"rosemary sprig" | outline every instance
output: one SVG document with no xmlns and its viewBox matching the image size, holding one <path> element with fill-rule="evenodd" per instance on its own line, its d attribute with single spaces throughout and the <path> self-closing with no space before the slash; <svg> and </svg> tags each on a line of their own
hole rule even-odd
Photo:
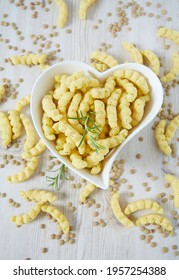
<svg viewBox="0 0 179 280">
<path fill-rule="evenodd" d="M 100 130 L 91 116 L 91 115 L 95 115 L 95 112 L 89 111 L 87 115 L 85 117 L 81 111 L 80 112 L 80 117 L 72 118 L 74 117 L 67 117 L 70 119 L 77 120 L 81 120 L 84 130 L 82 137 L 78 145 L 79 148 L 80 146 L 84 140 L 85 137 L 87 133 L 89 134 L 89 138 L 91 143 L 91 145 L 95 150 L 98 155 L 100 149 L 105 149 L 104 147 L 96 142 L 101 131 Z"/>
<path fill-rule="evenodd" d="M 49 172 L 56 172 L 58 171 L 57 175 L 53 177 L 47 176 L 46 175 L 46 179 L 49 183 L 48 187 L 52 187 L 58 190 L 60 189 L 59 182 L 61 180 L 69 180 L 66 176 L 65 164 L 61 164 L 60 166 L 61 167 L 55 170 Z"/>
<path fill-rule="evenodd" d="M 96 142 L 96 140 L 92 135 L 88 136 L 90 137 L 91 144 L 92 146 L 96 151 L 96 153 L 99 153 L 99 150 L 105 149 L 105 147 Z"/>
</svg>

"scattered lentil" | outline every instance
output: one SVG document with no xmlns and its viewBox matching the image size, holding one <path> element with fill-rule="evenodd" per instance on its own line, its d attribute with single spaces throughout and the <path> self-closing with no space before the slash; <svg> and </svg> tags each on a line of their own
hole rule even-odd
<svg viewBox="0 0 179 280">
<path fill-rule="evenodd" d="M 68 209 L 72 212 L 75 212 L 76 211 L 76 207 L 71 207 Z"/>
<path fill-rule="evenodd" d="M 56 237 L 56 235 L 55 234 L 51 234 L 50 238 L 53 239 L 57 238 Z"/>
<path fill-rule="evenodd" d="M 70 207 L 72 206 L 72 202 L 68 201 L 67 206 Z"/>
<path fill-rule="evenodd" d="M 172 216 L 178 215 L 177 214 L 177 212 L 173 210 L 170 212 Z"/>
<path fill-rule="evenodd" d="M 70 34 L 72 32 L 71 29 L 66 29 L 66 33 Z"/>
<path fill-rule="evenodd" d="M 41 251 L 43 253 L 47 253 L 48 251 L 48 249 L 46 248 L 42 248 Z"/>
<path fill-rule="evenodd" d="M 145 229 L 144 232 L 145 234 L 149 234 L 150 232 L 150 230 L 149 229 Z"/>
<path fill-rule="evenodd" d="M 141 143 L 144 139 L 143 137 L 139 137 L 138 139 Z"/>
<path fill-rule="evenodd" d="M 93 213 L 93 217 L 96 217 L 100 214 L 96 211 L 94 212 Z"/>
<path fill-rule="evenodd" d="M 59 244 L 62 245 L 66 244 L 65 243 L 65 242 L 62 238 L 60 241 L 59 239 Z"/>
<path fill-rule="evenodd" d="M 163 198 L 161 201 L 164 203 L 165 203 L 169 200 L 167 198 Z"/>
<path fill-rule="evenodd" d="M 77 183 L 76 186 L 77 189 L 80 189 L 82 187 L 81 183 Z"/>
<path fill-rule="evenodd" d="M 127 195 L 130 197 L 134 197 L 134 193 L 132 192 L 131 192 Z"/>
<path fill-rule="evenodd" d="M 69 239 L 69 244 L 74 244 L 75 243 L 75 239 Z"/>
<path fill-rule="evenodd" d="M 95 208 L 100 208 L 102 206 L 98 203 L 96 203 L 95 206 Z"/>
<path fill-rule="evenodd" d="M 170 247 L 174 250 L 177 250 L 178 246 L 177 245 L 173 245 Z"/>
<path fill-rule="evenodd" d="M 58 235 L 55 236 L 55 239 L 59 240 L 59 238 L 60 240 L 62 236 L 58 234 Z"/>
<path fill-rule="evenodd" d="M 162 10 L 161 13 L 162 15 L 166 15 L 167 14 L 167 10 Z"/>
<path fill-rule="evenodd" d="M 144 228 L 146 227 L 142 226 L 140 227 L 141 231 L 144 231 L 146 229 Z"/>
<path fill-rule="evenodd" d="M 146 2 L 146 5 L 147 7 L 152 5 L 151 4 L 150 2 Z"/>
<path fill-rule="evenodd" d="M 45 224 L 40 224 L 40 229 L 44 229 L 45 228 Z"/>
<path fill-rule="evenodd" d="M 147 239 L 146 238 L 146 236 L 144 235 L 140 235 L 140 239 L 143 240 Z"/>
<path fill-rule="evenodd" d="M 76 237 L 76 234 L 74 233 L 70 233 L 69 237 L 73 239 L 74 238 Z"/>
<path fill-rule="evenodd" d="M 152 242 L 151 244 L 150 242 L 150 246 L 153 248 L 154 248 L 158 245 L 157 244 L 156 242 Z"/>
<path fill-rule="evenodd" d="M 170 44 L 169 46 L 168 44 L 163 47 L 167 50 L 170 48 Z"/>
<path fill-rule="evenodd" d="M 162 253 L 166 253 L 170 250 L 166 247 L 163 247 L 162 249 Z"/>
</svg>

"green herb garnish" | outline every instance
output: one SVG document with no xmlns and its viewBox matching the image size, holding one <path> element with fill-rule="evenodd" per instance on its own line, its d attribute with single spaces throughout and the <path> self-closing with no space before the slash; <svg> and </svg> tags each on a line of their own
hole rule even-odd
<svg viewBox="0 0 179 280">
<path fill-rule="evenodd" d="M 70 119 L 77 120 L 81 120 L 82 125 L 84 129 L 84 131 L 81 139 L 78 145 L 79 148 L 80 146 L 84 140 L 85 137 L 87 133 L 88 133 L 91 144 L 91 145 L 95 150 L 98 155 L 100 149 L 105 149 L 104 147 L 96 142 L 98 139 L 98 137 L 101 132 L 99 128 L 96 124 L 91 115 L 95 115 L 95 112 L 89 111 L 87 115 L 85 117 L 81 111 L 80 112 L 80 117 L 72 118 L 74 117 L 67 117 Z"/>
<path fill-rule="evenodd" d="M 59 168 L 55 170 L 49 172 L 56 172 L 58 171 L 57 175 L 53 177 L 47 176 L 46 175 L 46 179 L 49 183 L 48 187 L 52 187 L 58 190 L 60 189 L 59 182 L 61 180 L 69 180 L 66 176 L 66 169 L 65 164 L 61 164 Z"/>
</svg>

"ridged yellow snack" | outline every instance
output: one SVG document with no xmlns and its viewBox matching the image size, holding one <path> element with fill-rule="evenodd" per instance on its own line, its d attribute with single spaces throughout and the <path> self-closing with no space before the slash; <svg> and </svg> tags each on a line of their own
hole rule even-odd
<svg viewBox="0 0 179 280">
<path fill-rule="evenodd" d="M 132 44 L 128 42 L 123 42 L 122 45 L 125 49 L 129 51 L 130 55 L 131 54 L 134 61 L 134 62 L 138 63 L 143 64 L 143 60 L 140 50 L 138 49 Z"/>
<path fill-rule="evenodd" d="M 65 86 L 70 89 L 70 87 L 71 83 L 83 77 L 85 77 L 85 75 L 84 71 L 79 71 L 81 72 L 75 72 L 67 77 L 64 81 Z"/>
<path fill-rule="evenodd" d="M 145 103 L 141 98 L 137 98 L 134 102 L 131 107 L 132 109 L 132 116 L 131 114 L 132 119 L 131 123 L 132 127 L 133 127 L 139 124 L 142 119 L 144 112 L 145 107 Z"/>
<path fill-rule="evenodd" d="M 80 134 L 83 134 L 83 130 L 84 130 L 82 126 L 79 122 L 78 120 L 74 119 L 71 118 L 77 118 L 78 116 L 77 114 L 79 106 L 82 96 L 80 93 L 76 93 L 74 96 L 68 109 L 68 120 L 72 127 L 76 129 Z"/>
<path fill-rule="evenodd" d="M 52 128 L 53 124 L 53 120 L 44 112 L 42 118 L 42 127 L 44 134 L 47 139 L 51 141 L 54 140 L 55 140 L 56 137 L 54 133 L 54 129 Z"/>
<path fill-rule="evenodd" d="M 24 107 L 30 104 L 30 95 L 27 95 L 27 96 L 20 99 L 15 106 L 15 110 L 19 112 L 21 112 Z"/>
<path fill-rule="evenodd" d="M 60 10 L 60 11 L 57 23 L 60 28 L 63 28 L 65 25 L 67 21 L 68 17 L 68 9 L 66 4 L 64 0 L 55 0 Z"/>
<path fill-rule="evenodd" d="M 92 152 L 90 152 L 89 157 L 88 155 L 85 159 L 87 163 L 87 167 L 93 167 L 100 163 L 100 162 L 104 160 L 105 155 L 108 154 L 109 150 L 109 149 L 105 147 L 105 148 L 101 150 L 99 154 L 96 153 L 96 151 Z"/>
<path fill-rule="evenodd" d="M 96 0 L 81 0 L 80 3 L 79 14 L 79 18 L 82 20 L 86 20 L 87 16 L 87 11 Z"/>
<path fill-rule="evenodd" d="M 64 93 L 67 92 L 68 92 L 68 87 L 66 85 L 66 81 L 69 76 L 67 75 L 61 75 L 60 79 L 59 83 L 60 81 L 60 86 L 57 88 L 55 90 L 53 94 L 53 98 L 57 100 L 59 100 Z"/>
<path fill-rule="evenodd" d="M 179 76 L 179 55 L 178 53 L 174 53 L 173 56 L 173 65 L 169 72 L 170 73 L 168 73 L 164 76 L 160 79 L 164 82 L 169 82 L 175 79 L 178 74 Z"/>
<path fill-rule="evenodd" d="M 156 224 L 161 226 L 166 230 L 172 233 L 173 233 L 173 227 L 170 222 L 167 218 L 158 214 L 149 214 L 144 216 L 143 216 L 137 219 L 136 221 L 136 225 L 138 226 L 142 226 L 148 224 Z"/>
<path fill-rule="evenodd" d="M 135 201 L 128 204 L 124 211 L 124 212 L 126 215 L 130 215 L 130 214 L 140 210 L 149 209 L 154 211 L 160 214 L 162 214 L 164 211 L 162 207 L 156 202 L 152 200 L 137 200 L 139 201 Z"/>
<path fill-rule="evenodd" d="M 58 127 L 56 128 L 60 130 L 59 131 L 64 133 L 67 137 L 71 138 L 75 143 L 77 148 L 78 148 L 80 154 L 84 154 L 85 152 L 85 144 L 84 140 L 80 146 L 79 145 L 79 144 L 81 140 L 82 135 L 70 125 L 66 122 L 66 121 L 62 120 L 61 121 L 57 123 L 54 126 L 53 124 L 53 128 Z"/>
<path fill-rule="evenodd" d="M 174 192 L 174 204 L 175 208 L 179 208 L 179 182 L 178 178 L 170 174 L 166 174 L 165 177 L 166 180 L 170 183 L 173 188 Z"/>
<path fill-rule="evenodd" d="M 107 115 L 108 123 L 111 129 L 109 134 L 110 134 L 111 137 L 116 135 L 120 132 L 119 131 L 120 128 L 118 124 L 117 111 L 117 105 L 121 94 L 121 90 L 120 89 L 116 89 L 110 96 L 107 101 L 107 107 L 106 112 L 107 110 Z M 106 123 L 104 123 L 103 128 L 105 124 Z"/>
<path fill-rule="evenodd" d="M 31 222 L 36 219 L 36 218 L 39 214 L 41 212 L 41 208 L 43 204 L 38 204 L 27 213 L 22 215 L 16 216 L 12 216 L 10 219 L 10 221 L 15 223 L 18 226 L 22 226 L 20 225 L 26 224 L 30 222 Z"/>
<path fill-rule="evenodd" d="M 141 52 L 143 57 L 147 59 L 149 62 L 151 66 L 151 68 L 156 75 L 159 75 L 160 67 L 160 63 L 159 59 L 155 53 L 153 51 L 149 50 L 142 50 Z"/>
<path fill-rule="evenodd" d="M 110 68 L 114 67 L 114 66 L 118 65 L 118 64 L 117 60 L 116 60 L 110 55 L 104 52 L 96 51 L 92 53 L 90 57 L 92 59 L 98 60 L 101 63 L 105 64 Z"/>
<path fill-rule="evenodd" d="M 82 113 L 85 117 L 90 109 L 90 106 L 94 103 L 94 99 L 91 94 L 91 91 L 93 90 L 94 92 L 94 89 L 91 89 L 84 95 L 84 96 L 79 105 L 78 114 L 80 117 L 81 113 Z"/>
<path fill-rule="evenodd" d="M 74 150 L 76 146 L 75 142 L 69 137 L 66 137 L 66 141 L 63 146 L 62 148 L 63 149 L 59 151 L 59 154 L 62 155 L 69 155 L 73 152 L 71 151 Z"/>
<path fill-rule="evenodd" d="M 0 85 L 0 100 L 2 98 L 5 93 L 5 89 L 3 85 Z"/>
<path fill-rule="evenodd" d="M 162 37 L 168 39 L 169 39 L 177 43 L 178 45 L 179 43 L 179 32 L 165 27 L 162 27 L 158 29 L 157 34 L 158 37 Z"/>
<path fill-rule="evenodd" d="M 15 65 L 19 64 L 26 65 L 30 65 L 30 66 L 34 65 L 43 64 L 41 65 L 45 64 L 45 63 L 47 56 L 46 54 L 25 54 L 27 55 L 18 56 L 14 56 L 10 57 L 11 62 Z"/>
<path fill-rule="evenodd" d="M 106 71 L 108 68 L 108 66 L 106 64 L 98 62 L 92 62 L 90 65 L 97 70 L 97 71 L 102 72 Z"/>
<path fill-rule="evenodd" d="M 163 153 L 168 156 L 171 155 L 172 151 L 171 148 L 168 143 L 166 139 L 165 132 L 166 121 L 165 120 L 161 120 L 157 126 L 156 125 L 155 132 L 155 136 L 158 146 Z"/>
<path fill-rule="evenodd" d="M 114 91 L 116 83 L 113 76 L 112 78 L 112 76 L 107 79 L 103 88 L 93 88 L 91 89 L 87 92 L 86 93 L 83 99 L 80 104 L 78 112 L 79 115 L 81 115 L 80 113 L 82 112 L 85 117 L 90 109 L 90 106 L 93 104 L 95 99 L 101 99 L 108 98 L 113 91 Z"/>
<path fill-rule="evenodd" d="M 46 64 L 42 65 L 44 64 L 40 64 L 39 67 L 42 71 L 44 71 L 50 67 L 50 65 Z"/>
<path fill-rule="evenodd" d="M 20 193 L 23 198 L 27 201 L 32 201 L 37 202 L 44 203 L 48 202 L 51 203 L 57 200 L 57 196 L 56 196 L 51 192 L 44 190 L 32 189 L 34 190 L 21 191 Z"/>
<path fill-rule="evenodd" d="M 129 227 L 133 227 L 134 225 L 134 224 L 131 220 L 126 217 L 122 210 L 120 206 L 119 201 L 120 196 L 119 193 L 115 193 L 112 195 L 111 202 L 111 206 L 114 214 L 118 221 L 123 225 Z"/>
<path fill-rule="evenodd" d="M 100 85 L 98 80 L 94 78 L 90 77 L 80 77 L 80 78 L 75 80 L 70 83 L 70 91 L 72 92 L 76 92 L 74 91 L 82 89 L 84 88 L 88 90 L 88 89 L 96 87 L 100 87 L 98 86 Z"/>
<path fill-rule="evenodd" d="M 143 76 L 138 72 L 134 70 L 128 69 L 120 69 L 115 72 L 114 75 L 117 78 L 128 79 L 130 81 L 139 88 L 139 90 L 144 94 L 142 95 L 147 95 L 149 92 L 149 87 L 146 78 Z"/>
<path fill-rule="evenodd" d="M 138 95 L 138 96 L 140 100 L 141 100 L 145 103 L 150 101 L 150 99 L 151 99 L 149 94 L 145 95 L 144 96 L 140 94 L 140 91 Z"/>
<path fill-rule="evenodd" d="M 28 162 L 26 167 L 20 172 L 14 175 L 8 176 L 7 179 L 10 183 L 17 183 L 25 181 L 29 179 L 34 173 L 38 164 L 38 159 L 36 157 L 32 157 L 34 158 L 31 158 L 29 162 Z"/>
<path fill-rule="evenodd" d="M 70 228 L 69 223 L 67 219 L 64 214 L 55 207 L 53 206 L 43 205 L 41 208 L 43 212 L 49 213 L 59 224 L 61 227 L 64 233 L 64 234 L 68 234 Z"/>
<path fill-rule="evenodd" d="M 21 155 L 22 158 L 25 159 L 40 155 L 40 154 L 44 152 L 46 148 L 46 146 L 43 142 L 42 140 L 39 140 L 37 144 L 27 152 L 23 152 Z"/>
<path fill-rule="evenodd" d="M 20 118 L 22 122 L 26 132 L 26 140 L 24 145 L 24 149 L 25 151 L 29 151 L 35 144 L 36 138 L 34 127 L 32 123 L 28 117 L 24 114 L 20 114 Z"/>
<path fill-rule="evenodd" d="M 72 92 L 68 91 L 70 92 L 65 92 L 58 101 L 58 109 L 60 113 L 66 114 L 66 111 L 68 106 L 71 101 L 71 100 L 75 94 L 75 92 Z"/>
<path fill-rule="evenodd" d="M 122 87 L 126 93 L 126 97 L 127 101 L 132 102 L 136 99 L 137 95 L 137 88 L 132 84 L 134 83 L 130 83 L 127 79 L 118 79 L 120 78 L 116 79 L 118 85 L 121 86 L 122 86 Z"/>
<path fill-rule="evenodd" d="M 102 168 L 102 164 L 100 163 L 95 166 L 91 168 L 90 173 L 93 175 L 99 174 L 100 173 Z"/>
<path fill-rule="evenodd" d="M 21 130 L 22 126 L 21 121 L 19 114 L 19 112 L 15 110 L 12 110 L 8 111 L 8 117 L 12 128 L 12 132 L 13 134 L 12 139 L 14 140 L 20 137 L 21 135 Z"/>
<path fill-rule="evenodd" d="M 71 161 L 73 166 L 78 169 L 83 169 L 87 167 L 87 162 L 85 162 L 79 154 L 77 150 L 75 151 L 73 151 L 70 156 Z"/>
<path fill-rule="evenodd" d="M 61 80 L 64 75 L 59 74 L 55 75 L 55 76 L 54 80 L 55 78 L 55 82 L 56 82 L 60 85 L 61 84 Z M 67 76 L 66 74 L 65 76 Z"/>
<path fill-rule="evenodd" d="M 169 143 L 173 138 L 177 129 L 179 128 L 179 115 L 178 115 L 172 119 L 168 125 L 167 125 L 165 134 L 166 138 L 166 139 Z"/>
<path fill-rule="evenodd" d="M 55 147 L 57 151 L 59 151 L 63 149 L 64 145 L 66 142 L 66 137 L 63 133 L 59 133 L 58 136 L 58 138 L 56 140 L 56 146 Z"/>
<path fill-rule="evenodd" d="M 59 121 L 62 117 L 62 116 L 59 111 L 56 107 L 55 102 L 54 104 L 53 97 L 52 98 L 51 94 L 47 94 L 43 97 L 42 102 L 42 107 L 46 114 L 54 121 Z"/>
<path fill-rule="evenodd" d="M 97 140 L 97 143 L 101 145 L 106 148 L 110 149 L 115 147 L 118 146 L 124 142 L 128 134 L 128 133 L 127 129 L 122 129 L 118 134 L 118 135 L 111 137 L 110 137 L 103 139 Z"/>
<path fill-rule="evenodd" d="M 93 88 L 89 91 L 91 95 L 94 99 L 101 99 L 108 98 L 110 95 L 115 89 L 116 84 L 115 79 L 113 76 L 109 76 L 111 77 L 108 77 L 103 88 Z"/>
<path fill-rule="evenodd" d="M 12 137 L 12 131 L 11 127 L 10 122 L 7 115 L 5 114 L 7 113 L 1 112 L 0 113 L 0 132 L 2 143 L 2 145 L 4 148 L 8 148 L 6 147 L 11 143 Z"/>
<path fill-rule="evenodd" d="M 131 115 L 130 103 L 127 98 L 127 94 L 124 92 L 123 92 L 121 97 L 120 98 L 119 104 L 118 107 L 118 118 L 120 126 L 126 129 L 130 129 L 132 128 L 131 123 L 132 120 Z"/>
<path fill-rule="evenodd" d="M 84 189 L 80 192 L 80 196 L 79 198 L 80 202 L 84 203 L 90 194 L 97 188 L 96 185 L 95 185 L 91 183 L 87 183 L 84 187 Z"/>
<path fill-rule="evenodd" d="M 102 132 L 105 125 L 106 113 L 105 109 L 105 105 L 103 101 L 99 100 L 95 100 L 94 103 L 95 120 L 95 122 L 100 131 Z"/>
</svg>

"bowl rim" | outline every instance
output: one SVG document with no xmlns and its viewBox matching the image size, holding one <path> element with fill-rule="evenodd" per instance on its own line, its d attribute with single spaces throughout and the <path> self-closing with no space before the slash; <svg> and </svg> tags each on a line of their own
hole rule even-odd
<svg viewBox="0 0 179 280">
<path fill-rule="evenodd" d="M 54 154 L 61 162 L 65 161 L 65 165 L 78 175 L 82 177 L 101 188 L 106 189 L 109 187 L 109 174 L 110 170 L 109 170 L 108 174 L 102 174 L 105 167 L 99 174 L 95 175 L 86 174 L 86 170 L 79 170 L 74 167 L 65 160 L 64 156 L 59 155 L 55 148 L 51 146 L 51 144 L 49 140 L 45 138 L 44 134 L 39 131 L 38 127 L 37 127 L 33 109 L 34 109 L 34 105 L 35 95 L 34 93 L 36 88 L 43 78 L 56 68 L 65 66 L 69 64 L 72 65 L 77 65 L 84 66 L 90 74 L 95 75 L 97 79 L 105 79 L 112 73 L 122 68 L 125 69 L 129 68 L 137 71 L 142 72 L 139 70 L 143 69 L 142 74 L 145 76 L 144 72 L 146 71 L 153 75 L 157 81 L 160 88 L 157 103 L 158 101 L 158 108 L 152 118 L 145 124 L 137 126 L 134 130 L 135 134 L 131 133 L 121 145 L 115 148 L 110 158 L 109 163 L 108 169 L 110 169 L 112 164 L 110 161 L 114 161 L 115 158 L 123 147 L 140 131 L 150 123 L 155 117 L 159 111 L 161 107 L 163 99 L 163 89 L 160 81 L 154 72 L 149 68 L 143 65 L 136 63 L 126 63 L 120 64 L 103 72 L 102 73 L 93 68 L 88 64 L 78 61 L 70 61 L 70 60 L 57 63 L 51 66 L 40 74 L 36 80 L 33 86 L 31 96 L 31 102 L 30 108 L 32 120 L 37 133 L 42 140 L 53 155 Z M 104 185 L 99 184 L 96 180 L 99 176 L 104 175 L 105 181 L 103 180 Z M 93 179 L 88 179 L 88 175 L 92 178 Z"/>
</svg>

